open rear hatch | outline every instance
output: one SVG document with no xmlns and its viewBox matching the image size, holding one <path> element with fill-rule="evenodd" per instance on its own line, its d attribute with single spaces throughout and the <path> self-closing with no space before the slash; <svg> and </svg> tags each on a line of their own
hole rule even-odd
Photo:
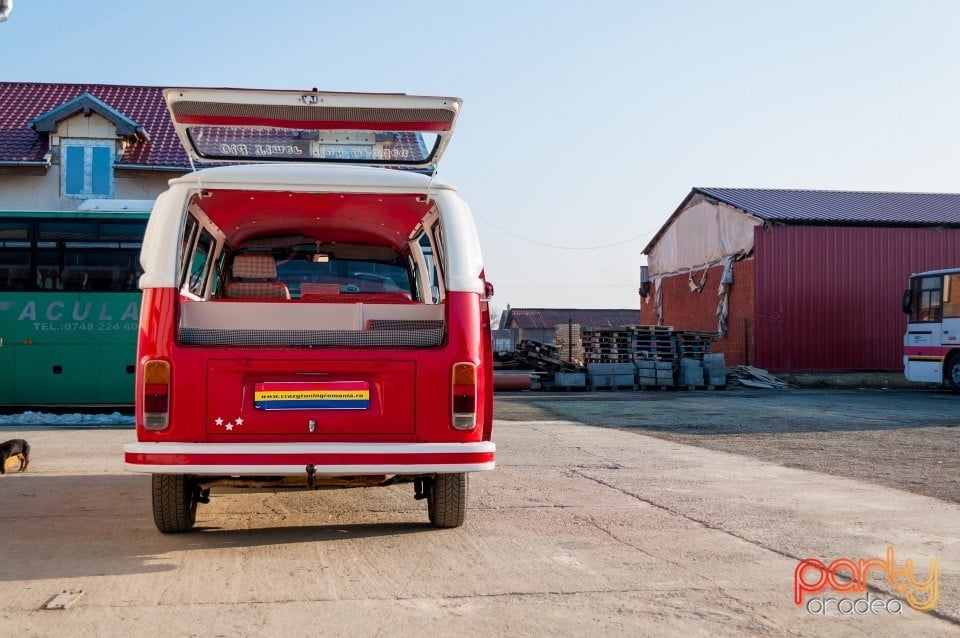
<svg viewBox="0 0 960 638">
<path fill-rule="evenodd" d="M 264 301 L 259 298 L 221 305 L 206 301 L 183 313 L 181 319 L 205 313 L 213 316 L 182 328 L 181 341 L 189 330 L 215 332 L 214 342 L 188 342 L 197 345 L 226 344 L 223 330 L 256 340 L 245 356 L 213 355 L 207 364 L 206 430 L 211 439 L 224 440 L 263 436 L 378 436 L 411 441 L 415 435 L 416 356 L 378 356 L 374 347 L 436 347 L 438 339 L 419 344 L 423 330 L 378 328 L 377 323 L 410 323 L 404 304 L 393 304 L 379 316 L 374 313 L 387 302 L 368 304 L 375 315 L 361 315 L 361 304 L 350 304 L 350 286 L 333 285 L 337 303 L 323 309 L 325 321 L 297 321 L 312 311 L 301 284 L 291 306 L 283 306 L 287 333 L 267 338 L 279 322 L 252 318 L 252 304 Z M 452 134 L 462 101 L 457 98 L 398 95 L 219 89 L 165 89 L 164 94 L 178 136 L 193 159 L 202 162 L 300 162 L 350 164 L 430 170 L 435 167 Z M 427 204 L 411 196 L 395 195 L 388 202 L 373 194 L 336 195 L 259 192 L 254 196 L 240 189 L 208 193 L 202 207 L 237 246 L 247 240 L 250 233 L 265 233 L 264 224 L 254 225 L 258 210 L 270 211 L 277 235 L 304 235 L 316 245 L 317 263 L 330 263 L 350 244 L 390 247 L 392 255 L 427 213 Z M 344 347 L 357 354 L 349 360 L 318 360 L 303 355 L 302 347 Z M 321 251 L 321 235 L 336 235 L 337 248 Z M 277 357 L 278 348 L 291 348 L 291 357 Z M 250 249 L 279 258 L 251 241 Z M 313 217 L 322 202 L 327 217 Z M 349 312 L 343 318 L 332 311 L 343 307 Z M 258 357 L 259 348 L 269 348 L 270 356 Z M 278 279 L 276 270 L 261 277 L 271 280 Z"/>
<path fill-rule="evenodd" d="M 337 434 L 366 435 L 412 435 L 415 431 L 414 407 L 415 399 L 415 361 L 373 359 L 315 363 L 306 361 L 211 360 L 208 365 L 207 431 L 209 435 L 314 435 Z"/>
<path fill-rule="evenodd" d="M 174 124 L 181 141 L 194 160 L 201 162 L 319 162 L 431 169 L 436 166 L 451 136 L 461 104 L 460 98 L 412 96 L 400 94 L 370 94 L 225 89 L 165 89 L 164 94 Z"/>
</svg>

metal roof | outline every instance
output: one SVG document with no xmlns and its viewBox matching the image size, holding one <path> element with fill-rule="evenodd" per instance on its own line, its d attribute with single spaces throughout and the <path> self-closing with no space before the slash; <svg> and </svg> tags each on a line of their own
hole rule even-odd
<svg viewBox="0 0 960 638">
<path fill-rule="evenodd" d="M 746 212 L 763 221 L 802 225 L 909 226 L 960 226 L 960 193 L 915 193 L 773 189 L 694 187 L 668 219 L 643 249 L 641 254 L 648 254 L 677 217 L 685 210 L 690 200 L 698 195 L 717 200 Z"/>
<path fill-rule="evenodd" d="M 805 223 L 888 225 L 960 225 L 960 194 L 835 191 L 722 188 L 694 188 L 693 190 L 741 209 L 765 221 Z"/>
<path fill-rule="evenodd" d="M 578 324 L 583 328 L 593 329 L 597 328 L 616 327 L 640 324 L 640 314 L 639 309 L 555 309 L 533 308 L 510 308 L 505 324 L 508 328 L 512 327 L 530 329 L 553 329 L 558 325 L 565 325 L 569 322 Z"/>
</svg>

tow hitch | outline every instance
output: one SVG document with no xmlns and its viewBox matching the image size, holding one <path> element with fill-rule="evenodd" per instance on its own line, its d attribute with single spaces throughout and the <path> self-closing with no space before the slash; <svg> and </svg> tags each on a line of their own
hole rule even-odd
<svg viewBox="0 0 960 638">
<path fill-rule="evenodd" d="M 433 479 L 426 477 L 414 478 L 415 500 L 422 500 L 428 498 L 429 492 L 432 485 Z"/>
<path fill-rule="evenodd" d="M 317 489 L 316 480 L 316 469 L 314 464 L 308 464 L 305 468 L 307 475 L 307 483 L 308 489 L 313 490 Z"/>
<path fill-rule="evenodd" d="M 193 502 L 201 504 L 208 504 L 210 500 L 209 496 L 210 492 L 210 488 L 203 489 L 201 485 L 194 483 L 191 497 Z"/>
</svg>

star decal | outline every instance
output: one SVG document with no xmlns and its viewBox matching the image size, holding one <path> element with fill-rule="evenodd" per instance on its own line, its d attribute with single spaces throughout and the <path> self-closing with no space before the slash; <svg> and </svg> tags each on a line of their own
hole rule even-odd
<svg viewBox="0 0 960 638">
<path fill-rule="evenodd" d="M 215 426 L 223 426 L 226 431 L 233 431 L 235 427 L 242 425 L 244 423 L 244 419 L 240 417 L 236 417 L 235 421 L 225 421 L 222 417 L 218 417 L 214 420 Z"/>
</svg>

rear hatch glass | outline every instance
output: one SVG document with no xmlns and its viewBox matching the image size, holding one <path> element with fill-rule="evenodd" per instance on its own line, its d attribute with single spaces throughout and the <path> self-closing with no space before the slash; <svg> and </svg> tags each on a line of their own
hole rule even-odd
<svg viewBox="0 0 960 638">
<path fill-rule="evenodd" d="M 361 94 L 223 89 L 166 89 L 164 93 L 172 119 L 182 143 L 196 160 L 218 162 L 323 162 L 428 168 L 436 165 L 451 135 L 462 102 L 457 98 L 412 96 L 397 94 Z"/>
</svg>

